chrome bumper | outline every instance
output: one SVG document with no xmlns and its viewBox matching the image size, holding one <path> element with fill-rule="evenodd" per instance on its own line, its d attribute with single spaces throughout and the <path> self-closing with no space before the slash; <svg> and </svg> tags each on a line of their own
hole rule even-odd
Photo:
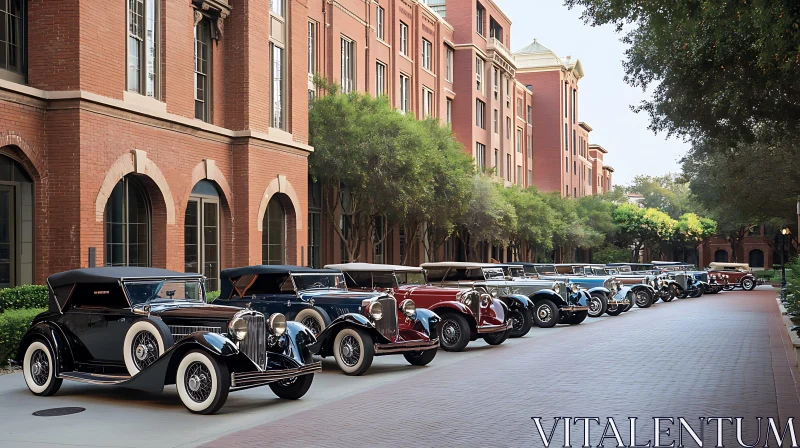
<svg viewBox="0 0 800 448">
<path fill-rule="evenodd" d="M 275 382 L 289 379 L 300 376 L 321 372 L 322 368 L 321 362 L 313 362 L 297 368 L 278 370 L 272 370 L 252 372 L 236 372 L 231 375 L 231 391 L 244 389 L 266 385 Z"/>
<path fill-rule="evenodd" d="M 588 311 L 590 307 L 586 306 L 565 306 L 560 308 L 560 311 L 565 312 L 573 312 Z"/>
<path fill-rule="evenodd" d="M 397 354 L 409 352 L 416 352 L 429 350 L 439 348 L 439 339 L 437 338 L 432 340 L 421 340 L 382 344 L 374 344 L 374 355 L 380 355 Z"/>
<path fill-rule="evenodd" d="M 495 332 L 505 331 L 511 328 L 513 324 L 510 320 L 504 324 L 498 325 L 488 325 L 477 327 L 477 333 L 480 334 L 497 333 Z"/>
</svg>

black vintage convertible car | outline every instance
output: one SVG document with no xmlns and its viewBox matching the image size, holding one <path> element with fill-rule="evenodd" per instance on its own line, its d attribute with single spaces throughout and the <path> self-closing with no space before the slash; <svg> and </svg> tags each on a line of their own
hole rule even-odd
<svg viewBox="0 0 800 448">
<path fill-rule="evenodd" d="M 203 276 L 152 268 L 126 267 L 104 267 L 73 270 L 52 275 L 47 281 L 50 292 L 49 310 L 37 316 L 23 339 L 15 360 L 22 363 L 25 381 L 32 394 L 48 396 L 56 394 L 64 379 L 101 385 L 114 385 L 160 393 L 165 385 L 176 384 L 181 401 L 192 413 L 211 414 L 221 409 L 229 392 L 267 385 L 281 398 L 298 399 L 307 392 L 313 380 L 313 373 L 321 371 L 321 363 L 312 362 L 308 347 L 316 342 L 312 332 L 299 323 L 289 322 L 279 313 L 266 316 L 258 311 L 206 304 Z"/>
<path fill-rule="evenodd" d="M 221 272 L 221 293 L 217 303 L 250 308 L 266 313 L 284 313 L 287 318 L 304 323 L 316 334 L 317 342 L 310 347 L 311 353 L 324 357 L 332 355 L 343 372 L 349 375 L 360 375 L 370 367 L 374 356 L 402 354 L 410 364 L 420 366 L 430 363 L 436 355 L 439 345 L 437 326 L 440 320 L 438 315 L 426 308 L 417 308 L 412 299 L 405 299 L 399 303 L 392 293 L 372 291 L 348 291 L 343 273 L 337 270 L 280 265 L 257 265 L 248 267 L 226 269 Z"/>
</svg>

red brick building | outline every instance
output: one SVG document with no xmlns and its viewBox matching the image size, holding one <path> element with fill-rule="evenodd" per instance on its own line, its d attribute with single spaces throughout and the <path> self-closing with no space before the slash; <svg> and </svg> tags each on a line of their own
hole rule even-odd
<svg viewBox="0 0 800 448">
<path fill-rule="evenodd" d="M 247 0 L 135 0 L 120 2 L 90 0 L 65 6 L 63 2 L 39 0 L 0 0 L 0 20 L 9 25 L 9 34 L 0 37 L 0 217 L 0 286 L 40 282 L 55 271 L 91 265 L 146 265 L 206 273 L 214 289 L 220 267 L 268 262 L 303 263 L 307 236 L 307 158 L 308 154 L 306 37 L 309 12 L 305 1 L 274 0 L 269 4 Z"/>
</svg>

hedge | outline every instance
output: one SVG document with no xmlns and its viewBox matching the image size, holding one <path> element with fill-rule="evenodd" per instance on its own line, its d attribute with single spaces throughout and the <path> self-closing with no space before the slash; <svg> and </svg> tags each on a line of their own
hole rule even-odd
<svg viewBox="0 0 800 448">
<path fill-rule="evenodd" d="M 220 293 L 220 291 L 210 291 L 206 293 L 207 303 L 211 303 L 219 297 Z"/>
<path fill-rule="evenodd" d="M 44 308 L 48 307 L 49 299 L 48 290 L 47 286 L 39 285 L 24 285 L 11 288 L 7 288 L 0 290 L 0 312 L 10 310 L 33 308 Z"/>
<path fill-rule="evenodd" d="M 0 366 L 6 365 L 8 359 L 14 357 L 22 338 L 29 328 L 34 317 L 45 310 L 40 308 L 29 309 L 9 310 L 0 315 Z"/>
</svg>

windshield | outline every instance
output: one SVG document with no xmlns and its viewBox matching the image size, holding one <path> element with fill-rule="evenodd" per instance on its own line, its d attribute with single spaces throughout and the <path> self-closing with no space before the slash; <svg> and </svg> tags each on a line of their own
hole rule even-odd
<svg viewBox="0 0 800 448">
<path fill-rule="evenodd" d="M 501 279 L 505 278 L 505 276 L 502 268 L 484 268 L 483 271 L 485 279 L 489 280 L 490 279 Z"/>
<path fill-rule="evenodd" d="M 159 280 L 124 282 L 125 289 L 132 306 L 148 303 L 178 301 L 205 302 L 205 298 L 200 279 L 183 280 L 183 279 Z"/>
<path fill-rule="evenodd" d="M 536 266 L 536 269 L 537 273 L 542 274 L 555 274 L 557 271 L 554 265 L 543 265 L 539 266 Z"/>
<path fill-rule="evenodd" d="M 521 267 L 509 267 L 509 276 L 515 278 L 523 278 L 525 277 L 525 273 L 523 268 Z"/>
<path fill-rule="evenodd" d="M 339 273 L 335 273 L 331 274 L 292 274 L 291 277 L 298 291 L 302 291 L 312 289 L 338 289 L 347 290 L 344 275 Z"/>
<path fill-rule="evenodd" d="M 399 285 L 422 285 L 426 284 L 425 276 L 423 272 L 395 272 L 396 279 Z"/>
</svg>

